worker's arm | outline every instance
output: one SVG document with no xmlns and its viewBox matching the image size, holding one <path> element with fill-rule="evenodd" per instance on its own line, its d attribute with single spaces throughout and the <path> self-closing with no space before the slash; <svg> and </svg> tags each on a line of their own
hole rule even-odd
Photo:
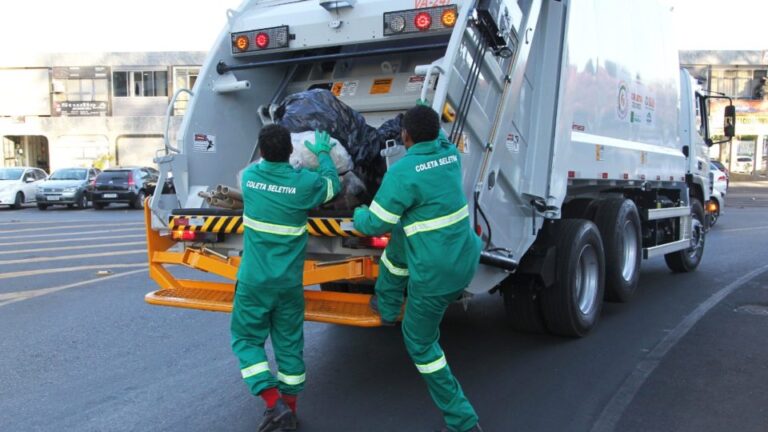
<svg viewBox="0 0 768 432">
<path fill-rule="evenodd" d="M 334 164 L 329 154 L 331 147 L 330 138 L 327 132 L 315 131 L 315 144 L 305 141 L 305 146 L 317 156 L 319 165 L 318 170 L 318 176 L 312 189 L 310 198 L 308 199 L 307 206 L 308 209 L 314 208 L 331 200 L 341 189 L 341 184 Z"/>
<path fill-rule="evenodd" d="M 358 207 L 354 214 L 354 226 L 356 230 L 366 235 L 380 235 L 390 231 L 399 222 L 402 215 L 414 203 L 414 193 L 408 185 L 404 183 L 395 170 L 391 169 L 384 177 L 380 188 L 369 207 L 365 206 Z"/>
</svg>

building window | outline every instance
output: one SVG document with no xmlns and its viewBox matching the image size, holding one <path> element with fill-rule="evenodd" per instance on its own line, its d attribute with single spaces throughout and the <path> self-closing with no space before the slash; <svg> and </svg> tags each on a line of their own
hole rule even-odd
<svg viewBox="0 0 768 432">
<path fill-rule="evenodd" d="M 167 71 L 115 71 L 113 74 L 113 95 L 116 97 L 168 97 L 168 87 L 167 85 L 168 75 Z"/>
<path fill-rule="evenodd" d="M 768 71 L 764 69 L 756 69 L 741 68 L 737 69 L 712 69 L 711 90 L 717 92 L 723 93 L 730 97 L 746 99 L 758 98 L 758 89 L 763 83 L 762 78 L 766 76 Z"/>
<path fill-rule="evenodd" d="M 54 109 L 52 116 L 104 116 L 109 115 L 109 69 L 104 66 L 95 66 L 91 67 L 52 67 L 52 92 Z"/>
<path fill-rule="evenodd" d="M 173 72 L 173 76 L 174 90 L 184 89 L 184 88 L 192 90 L 200 73 L 200 67 L 174 67 Z M 188 93 L 184 93 L 179 95 L 174 106 L 174 115 L 179 116 L 184 114 L 187 108 L 189 97 Z"/>
</svg>

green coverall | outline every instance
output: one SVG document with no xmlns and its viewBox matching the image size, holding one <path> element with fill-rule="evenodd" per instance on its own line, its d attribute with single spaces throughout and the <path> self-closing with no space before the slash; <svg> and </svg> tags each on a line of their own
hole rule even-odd
<svg viewBox="0 0 768 432">
<path fill-rule="evenodd" d="M 478 417 L 449 368 L 444 354 L 438 343 L 440 323 L 447 307 L 458 298 L 474 276 L 479 260 L 481 244 L 479 238 L 471 228 L 466 200 L 462 190 L 462 174 L 459 154 L 455 146 L 441 135 L 437 140 L 415 144 L 409 148 L 406 155 L 391 167 L 384 177 L 380 188 L 369 208 L 362 207 L 357 209 L 354 216 L 354 227 L 366 235 L 378 235 L 391 230 L 391 239 L 381 258 L 376 289 L 379 310 L 383 319 L 395 322 L 401 310 L 404 290 L 407 284 L 408 295 L 402 327 L 406 349 L 425 380 L 433 400 L 443 413 L 448 428 L 452 431 L 464 432 L 477 425 Z"/>
<path fill-rule="evenodd" d="M 334 164 L 327 152 L 319 153 L 319 172 L 295 169 L 288 163 L 276 163 L 263 160 L 245 170 L 242 179 L 245 233 L 243 254 L 237 277 L 237 285 L 231 322 L 232 348 L 240 363 L 241 373 L 252 394 L 257 395 L 269 388 L 278 387 L 282 394 L 296 395 L 303 389 L 305 378 L 303 326 L 304 316 L 303 269 L 307 239 L 306 228 L 309 210 L 332 199 L 339 191 L 341 186 Z M 278 369 L 277 379 L 271 374 L 264 347 L 268 335 L 271 339 Z"/>
</svg>

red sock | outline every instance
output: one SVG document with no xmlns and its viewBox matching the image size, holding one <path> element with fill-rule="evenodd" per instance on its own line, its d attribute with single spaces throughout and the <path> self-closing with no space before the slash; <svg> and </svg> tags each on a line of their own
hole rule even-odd
<svg viewBox="0 0 768 432">
<path fill-rule="evenodd" d="M 263 391 L 259 394 L 264 401 L 267 409 L 273 409 L 277 401 L 281 396 L 279 392 L 276 387 L 272 387 L 274 388 L 269 388 Z"/>
<path fill-rule="evenodd" d="M 283 394 L 283 399 L 287 406 L 295 413 L 296 413 L 296 411 L 297 395 L 291 395 L 285 394 L 284 396 Z"/>
</svg>

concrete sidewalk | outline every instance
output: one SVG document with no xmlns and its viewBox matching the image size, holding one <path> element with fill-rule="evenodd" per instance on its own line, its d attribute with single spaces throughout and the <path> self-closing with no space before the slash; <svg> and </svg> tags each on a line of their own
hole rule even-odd
<svg viewBox="0 0 768 432">
<path fill-rule="evenodd" d="M 644 383 L 624 413 L 615 430 L 623 432 L 768 432 L 768 272 L 764 272 L 740 287 L 713 308 L 671 349 Z"/>
</svg>

